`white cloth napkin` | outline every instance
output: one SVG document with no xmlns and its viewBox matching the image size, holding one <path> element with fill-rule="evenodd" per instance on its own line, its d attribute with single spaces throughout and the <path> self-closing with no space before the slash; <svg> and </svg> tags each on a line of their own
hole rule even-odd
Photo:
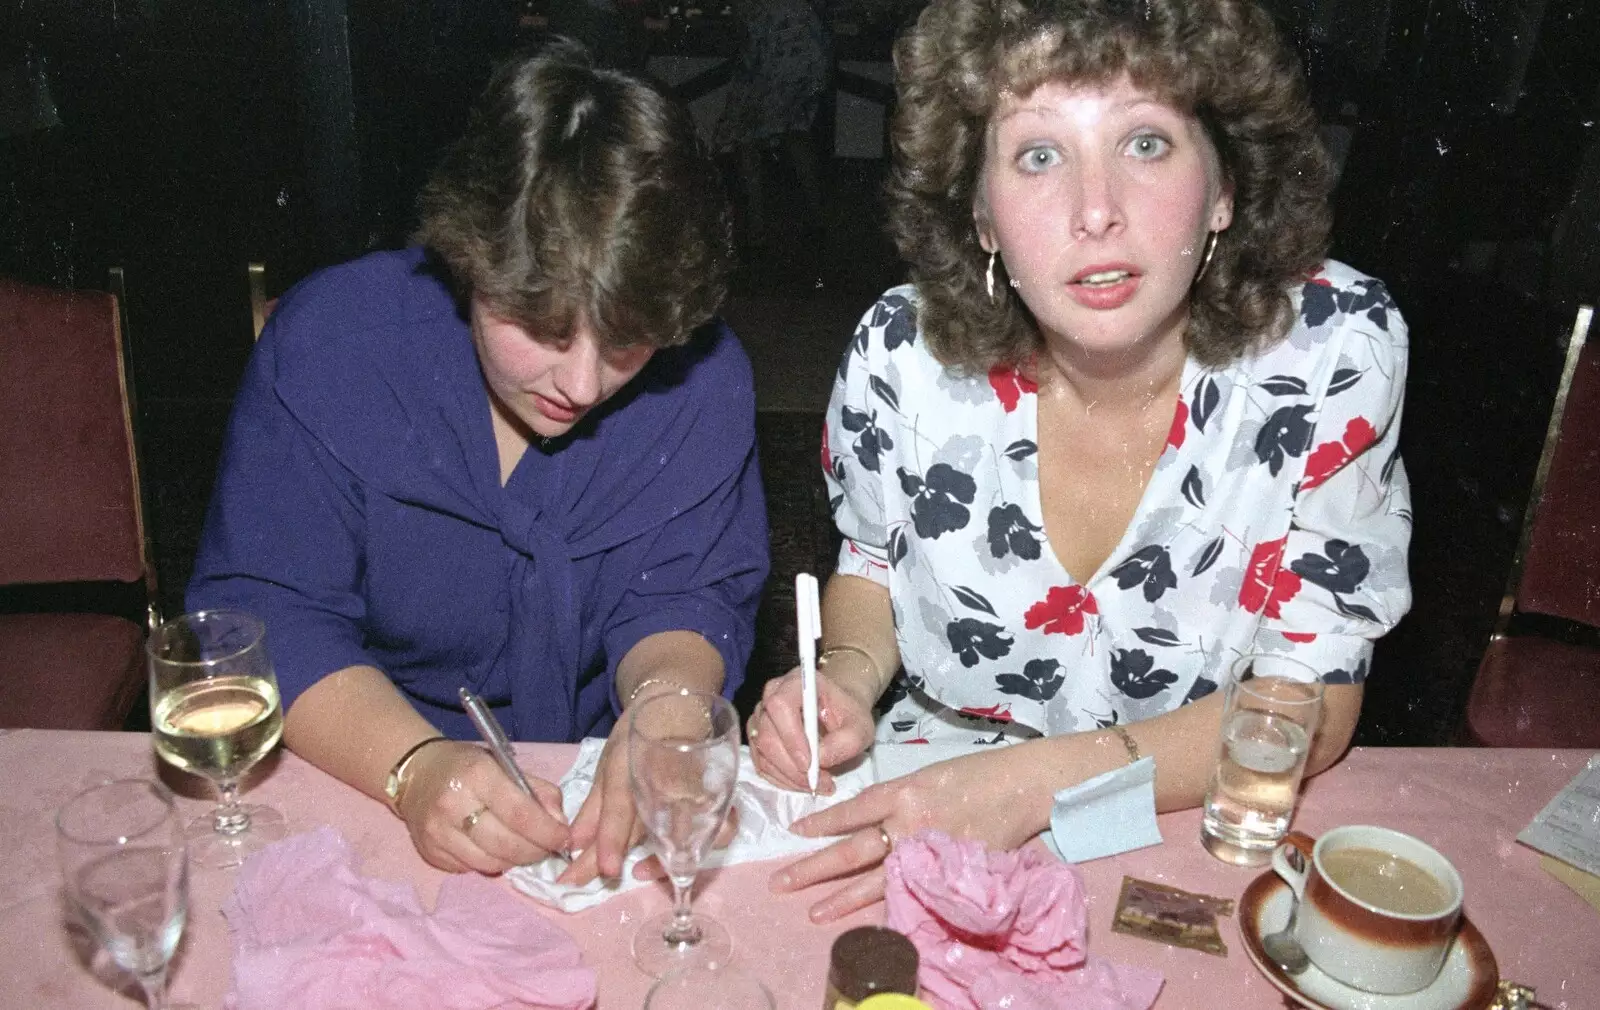
<svg viewBox="0 0 1600 1010">
<path fill-rule="evenodd" d="M 788 857 L 826 847 L 834 838 L 806 838 L 788 830 L 793 821 L 857 795 L 868 786 L 908 774 L 931 764 L 985 749 L 980 745 L 950 744 L 895 744 L 875 743 L 868 760 L 835 776 L 836 792 L 828 797 L 787 790 L 767 782 L 754 771 L 747 748 L 742 748 L 735 802 L 739 810 L 739 827 L 730 845 L 707 856 L 705 868 Z M 1079 862 L 1161 842 L 1153 799 L 1154 760 L 1146 759 L 1056 793 L 1051 828 L 1043 837 L 1052 852 L 1067 862 Z M 631 870 L 651 852 L 641 845 L 626 857 L 621 877 L 613 880 L 599 878 L 582 887 L 555 884 L 568 862 L 559 855 L 508 871 L 505 876 L 520 892 L 562 911 L 575 912 L 598 904 L 613 896 L 651 882 L 634 880 Z M 590 790 L 605 740 L 592 737 L 583 741 L 574 764 L 560 782 L 566 816 L 574 818 Z"/>
<path fill-rule="evenodd" d="M 825 847 L 832 838 L 809 838 L 793 834 L 788 828 L 795 820 L 854 796 L 874 781 L 873 765 L 868 762 L 835 776 L 836 790 L 832 796 L 816 796 L 784 789 L 762 779 L 753 768 L 747 748 L 742 748 L 735 797 L 739 815 L 737 833 L 727 847 L 710 853 L 703 866 L 709 868 L 790 856 Z M 560 855 L 508 871 L 505 876 L 519 890 L 540 902 L 570 913 L 596 905 L 613 896 L 652 882 L 636 880 L 631 873 L 638 862 L 651 854 L 647 846 L 639 846 L 627 855 L 620 878 L 610 880 L 599 878 L 581 887 L 556 884 L 556 879 L 568 864 Z M 575 816 L 592 787 L 594 774 L 605 743 L 601 738 L 584 739 L 573 767 L 560 781 L 564 810 L 569 819 Z"/>
</svg>

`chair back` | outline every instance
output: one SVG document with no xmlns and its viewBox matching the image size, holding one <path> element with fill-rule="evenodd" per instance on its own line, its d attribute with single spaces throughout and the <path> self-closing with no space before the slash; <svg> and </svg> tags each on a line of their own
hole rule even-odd
<svg viewBox="0 0 1600 1010">
<path fill-rule="evenodd" d="M 1538 613 L 1592 626 L 1600 626 L 1600 345 L 1587 339 L 1594 310 L 1584 305 L 1578 312 L 1526 514 L 1519 555 L 1501 612 L 1501 631 L 1511 611 Z"/>
<path fill-rule="evenodd" d="M 148 562 L 120 315 L 116 297 L 102 292 L 53 290 L 0 279 L 0 532 L 0 585 L 104 581 L 150 584 L 153 573 Z"/>
<path fill-rule="evenodd" d="M 247 266 L 247 275 L 254 341 L 259 340 L 267 321 L 277 304 L 277 298 L 268 298 L 266 292 L 266 264 L 261 262 L 249 262 Z"/>
</svg>

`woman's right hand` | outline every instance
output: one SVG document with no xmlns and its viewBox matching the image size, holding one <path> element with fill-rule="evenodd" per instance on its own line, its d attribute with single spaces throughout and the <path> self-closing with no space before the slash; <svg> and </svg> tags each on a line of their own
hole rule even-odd
<svg viewBox="0 0 1600 1010">
<path fill-rule="evenodd" d="M 448 872 L 474 871 L 492 876 L 515 866 L 536 862 L 569 846 L 569 832 L 558 787 L 546 781 L 528 776 L 535 798 L 529 799 L 500 769 L 490 754 L 475 743 L 447 741 L 430 745 L 413 758 L 399 808 L 418 851 L 427 862 Z"/>
<path fill-rule="evenodd" d="M 795 791 L 808 791 L 807 771 L 810 755 L 802 715 L 802 672 L 798 667 L 764 685 L 763 697 L 747 723 L 747 734 L 756 771 L 773 783 Z M 876 734 L 872 710 L 876 697 L 865 697 L 866 688 L 833 679 L 819 671 L 817 677 L 819 721 L 819 760 L 818 793 L 831 794 L 835 788 L 833 777 L 825 770 L 844 764 L 864 752 Z"/>
</svg>

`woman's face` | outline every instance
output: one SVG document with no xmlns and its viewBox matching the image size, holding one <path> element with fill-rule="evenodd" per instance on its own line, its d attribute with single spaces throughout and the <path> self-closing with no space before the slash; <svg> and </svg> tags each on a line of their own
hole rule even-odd
<svg viewBox="0 0 1600 1010">
<path fill-rule="evenodd" d="M 654 347 L 644 345 L 622 349 L 608 349 L 601 347 L 587 321 L 581 318 L 570 338 L 558 339 L 531 333 L 521 325 L 497 316 L 477 298 L 472 298 L 470 311 L 472 336 L 483 375 L 495 405 L 541 437 L 563 436 L 588 412 L 621 389 L 643 368 L 654 352 Z"/>
<path fill-rule="evenodd" d="M 1198 120 L 1139 90 L 1125 78 L 1110 87 L 1046 83 L 1022 99 L 1007 95 L 990 124 L 974 213 L 984 250 L 999 250 L 1005 269 L 1050 343 L 1064 341 L 1088 353 L 1123 351 L 1180 335 L 1187 318 L 1189 289 L 1197 272 L 1207 231 L 1225 229 L 1231 221 L 1232 198 L 1222 179 L 1218 157 Z"/>
</svg>

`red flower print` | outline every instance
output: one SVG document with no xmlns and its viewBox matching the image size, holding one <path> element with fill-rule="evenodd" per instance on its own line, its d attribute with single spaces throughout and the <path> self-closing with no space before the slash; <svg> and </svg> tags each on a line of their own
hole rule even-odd
<svg viewBox="0 0 1600 1010">
<path fill-rule="evenodd" d="M 925 736 L 904 741 L 902 743 L 911 744 L 927 744 L 931 742 Z"/>
<path fill-rule="evenodd" d="M 1009 704 L 998 704 L 987 707 L 963 707 L 959 709 L 960 713 L 967 716 L 985 718 L 1002 722 L 1012 722 L 1012 717 L 1009 711 Z"/>
<path fill-rule="evenodd" d="M 1178 400 L 1174 417 L 1166 443 L 1173 448 L 1180 448 L 1183 444 L 1185 436 L 1185 428 L 1189 415 L 1189 410 L 1181 395 Z"/>
<path fill-rule="evenodd" d="M 1283 632 L 1282 635 L 1286 640 L 1297 643 L 1309 643 L 1314 641 L 1317 637 L 1316 633 L 1305 633 Z"/>
<path fill-rule="evenodd" d="M 824 473 L 832 473 L 832 458 L 830 450 L 828 426 L 825 422 L 822 427 L 821 442 L 821 462 Z"/>
<path fill-rule="evenodd" d="M 988 380 L 1001 402 L 1005 412 L 1010 413 L 1016 409 L 1023 394 L 1035 394 L 1038 388 L 1037 383 L 1026 378 L 1015 367 L 997 366 L 988 371 Z"/>
<path fill-rule="evenodd" d="M 1253 551 L 1238 598 L 1241 605 L 1250 613 L 1263 612 L 1268 618 L 1279 618 L 1281 605 L 1296 596 L 1303 584 L 1300 576 L 1282 567 L 1282 558 L 1287 540 L 1286 536 L 1276 540 L 1259 543 Z"/>
<path fill-rule="evenodd" d="M 1097 602 L 1092 594 L 1081 586 L 1050 587 L 1044 600 L 1029 607 L 1025 614 L 1025 626 L 1029 629 L 1042 628 L 1045 634 L 1077 635 L 1085 629 L 1085 614 L 1098 614 Z"/>
<path fill-rule="evenodd" d="M 1342 440 L 1326 442 L 1316 447 L 1308 458 L 1305 477 L 1301 484 L 1301 490 L 1306 490 L 1320 485 L 1345 466 L 1348 462 L 1371 446 L 1376 440 L 1376 431 L 1366 419 L 1358 416 L 1348 423 Z"/>
</svg>

